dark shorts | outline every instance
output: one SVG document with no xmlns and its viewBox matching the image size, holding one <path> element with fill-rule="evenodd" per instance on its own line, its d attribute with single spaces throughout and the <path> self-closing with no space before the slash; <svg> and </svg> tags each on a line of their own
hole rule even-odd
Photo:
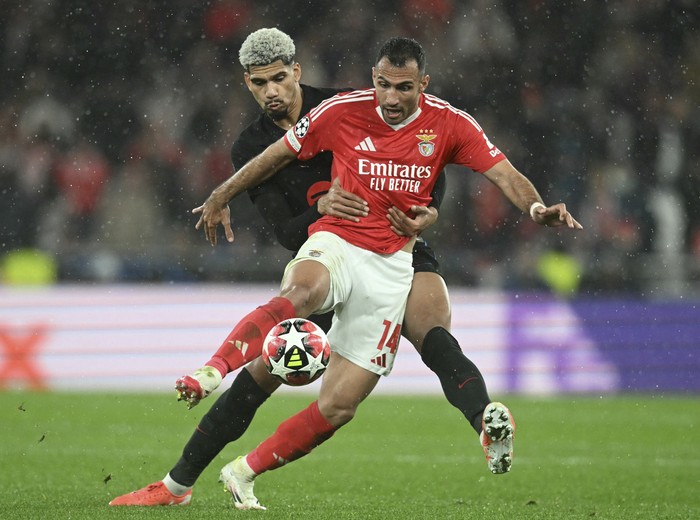
<svg viewBox="0 0 700 520">
<path fill-rule="evenodd" d="M 413 249 L 413 264 L 414 272 L 432 272 L 442 276 L 439 268 L 439 264 L 432 249 L 424 239 L 418 237 Z"/>
</svg>

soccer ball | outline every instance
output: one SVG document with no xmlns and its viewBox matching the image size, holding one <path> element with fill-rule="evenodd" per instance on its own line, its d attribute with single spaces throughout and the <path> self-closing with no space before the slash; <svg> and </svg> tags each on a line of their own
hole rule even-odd
<svg viewBox="0 0 700 520">
<path fill-rule="evenodd" d="M 285 384 L 293 386 L 301 386 L 311 383 L 320 377 L 327 367 L 331 352 L 329 343 L 323 330 L 316 324 L 308 320 L 300 318 L 292 318 L 281 322 L 271 329 L 264 340 L 262 352 L 262 359 L 269 372 L 281 380 Z"/>
</svg>

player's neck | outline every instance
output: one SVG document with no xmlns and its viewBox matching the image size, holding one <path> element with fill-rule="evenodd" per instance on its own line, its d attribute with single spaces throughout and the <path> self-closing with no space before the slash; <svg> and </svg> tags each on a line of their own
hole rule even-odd
<svg viewBox="0 0 700 520">
<path fill-rule="evenodd" d="M 288 130 L 297 122 L 295 121 L 299 118 L 293 118 L 291 115 L 283 119 L 273 121 L 276 125 L 284 130 Z"/>
</svg>

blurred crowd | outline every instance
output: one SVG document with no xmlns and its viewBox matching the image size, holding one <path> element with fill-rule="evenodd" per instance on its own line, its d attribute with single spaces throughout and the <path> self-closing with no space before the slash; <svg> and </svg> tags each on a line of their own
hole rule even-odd
<svg viewBox="0 0 700 520">
<path fill-rule="evenodd" d="M 430 92 L 475 116 L 492 140 L 536 185 L 547 202 L 564 201 L 586 229 L 579 233 L 540 229 L 513 209 L 494 187 L 472 172 L 451 168 L 447 174 L 447 193 L 437 225 L 425 234 L 437 251 L 449 283 L 513 290 L 548 289 L 564 295 L 626 293 L 660 296 L 700 293 L 700 10 L 696 0 L 443 0 L 331 1 L 169 0 L 94 2 L 71 0 L 0 0 L 0 251 L 0 267 L 5 283 L 33 279 L 66 282 L 278 281 L 290 254 L 277 244 L 245 196 L 233 201 L 235 243 L 211 247 L 195 229 L 191 210 L 233 171 L 228 154 L 233 140 L 258 111 L 243 82 L 237 51 L 244 38 L 257 28 L 277 26 L 294 37 L 305 83 L 321 86 L 370 87 L 370 70 L 377 48 L 389 35 L 408 35 L 420 41 L 427 51 Z"/>
</svg>

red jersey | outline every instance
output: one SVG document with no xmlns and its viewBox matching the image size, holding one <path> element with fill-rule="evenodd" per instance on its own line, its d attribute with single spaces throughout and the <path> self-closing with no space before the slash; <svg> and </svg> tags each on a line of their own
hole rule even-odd
<svg viewBox="0 0 700 520">
<path fill-rule="evenodd" d="M 369 215 L 357 223 L 325 215 L 309 227 L 309 234 L 319 231 L 331 231 L 354 245 L 381 254 L 388 254 L 400 250 L 408 241 L 410 237 L 396 235 L 391 229 L 386 216 L 390 207 L 395 206 L 409 215 L 411 205 L 427 206 L 435 179 L 446 164 L 452 163 L 466 166 L 475 171 L 482 173 L 506 157 L 492 145 L 474 118 L 435 96 L 424 94 L 420 95 L 418 111 L 398 125 L 390 125 L 382 118 L 374 89 L 339 94 L 323 102 L 311 111 L 285 134 L 285 142 L 300 160 L 306 160 L 323 151 L 332 151 L 332 179 L 338 178 L 342 187 L 369 202 Z"/>
</svg>

